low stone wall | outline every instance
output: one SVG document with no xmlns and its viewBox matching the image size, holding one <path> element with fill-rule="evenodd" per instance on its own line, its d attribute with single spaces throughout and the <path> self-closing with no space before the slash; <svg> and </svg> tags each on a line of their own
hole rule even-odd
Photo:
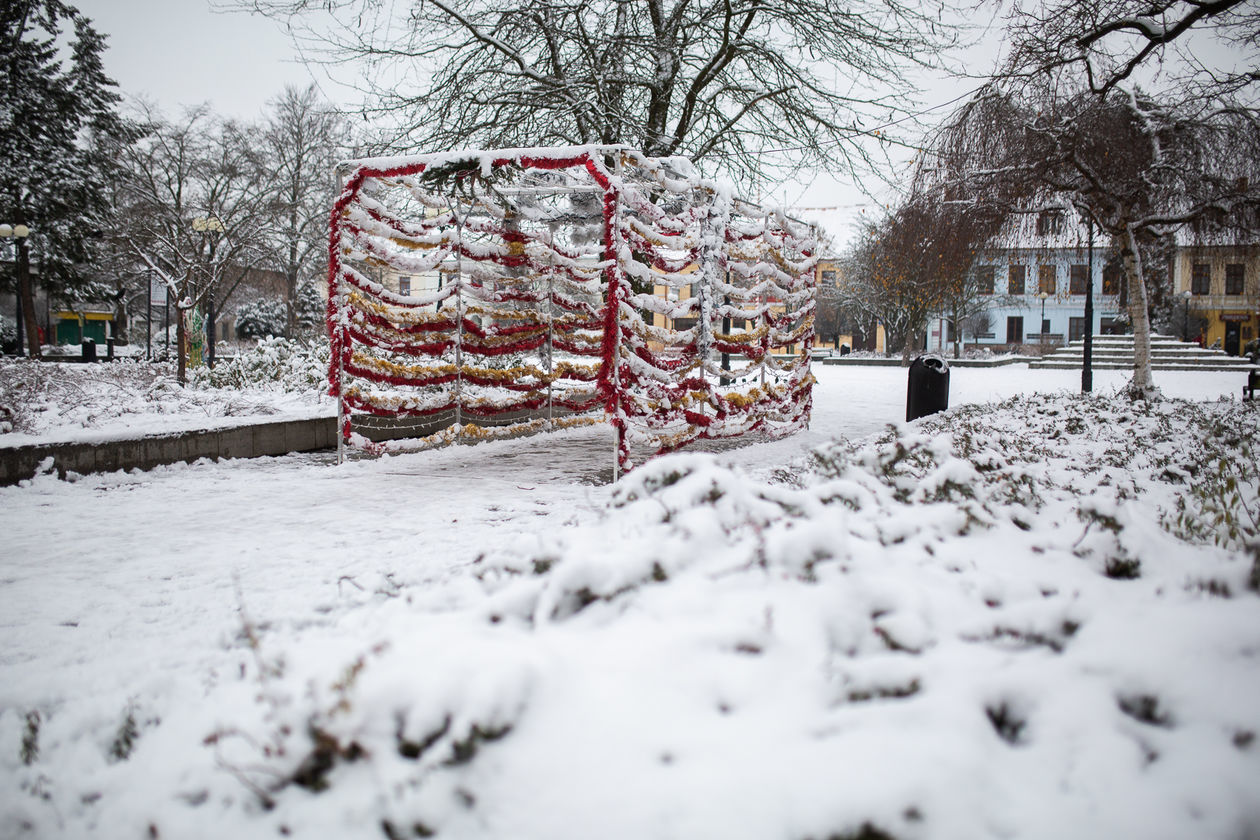
<svg viewBox="0 0 1260 840">
<path fill-rule="evenodd" d="M 336 418 L 326 418 L 256 423 L 218 430 L 202 430 L 96 443 L 35 444 L 15 447 L 0 447 L 0 485 L 10 485 L 32 477 L 45 459 L 51 457 L 58 474 L 63 477 L 68 470 L 82 474 L 135 468 L 146 469 L 165 464 L 194 461 L 200 458 L 237 458 L 270 456 L 325 449 L 336 446 Z"/>
</svg>

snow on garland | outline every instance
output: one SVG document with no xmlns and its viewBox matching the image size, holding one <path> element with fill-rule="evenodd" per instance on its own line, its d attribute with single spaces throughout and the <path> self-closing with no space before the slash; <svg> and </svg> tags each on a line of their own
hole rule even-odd
<svg viewBox="0 0 1260 840">
<path fill-rule="evenodd" d="M 347 162 L 345 186 L 331 215 L 328 320 L 333 352 L 329 372 L 331 393 L 340 399 L 342 440 L 377 450 L 385 448 L 353 432 L 352 415 L 454 418 L 450 427 L 398 446 L 419 447 L 492 434 L 469 419 L 493 423 L 495 436 L 552 428 L 603 418 L 617 430 L 617 466 L 630 470 L 632 443 L 662 453 L 703 438 L 726 438 L 756 431 L 779 437 L 806 426 L 811 406 L 810 350 L 814 320 L 814 231 L 804 224 L 735 198 L 716 183 L 700 178 L 685 158 L 654 159 L 622 147 L 592 146 L 441 154 Z M 388 273 L 428 278 L 428 292 L 396 294 L 382 283 Z"/>
</svg>

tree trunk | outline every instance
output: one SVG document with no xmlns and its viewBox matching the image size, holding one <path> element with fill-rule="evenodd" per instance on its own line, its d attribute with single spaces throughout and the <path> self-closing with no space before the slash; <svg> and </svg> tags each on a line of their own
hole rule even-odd
<svg viewBox="0 0 1260 840">
<path fill-rule="evenodd" d="M 1154 396 L 1155 389 L 1152 378 L 1151 363 L 1151 338 L 1148 299 L 1145 287 L 1142 260 L 1135 233 L 1130 226 L 1126 226 L 1122 256 L 1129 295 L 1128 305 L 1133 334 L 1134 359 L 1133 376 L 1128 389 L 1134 396 L 1144 398 Z"/>
<path fill-rule="evenodd" d="M 23 320 L 26 336 L 28 351 L 31 358 L 41 358 L 41 345 L 35 311 L 35 305 L 30 275 L 28 246 L 24 238 L 17 238 L 16 243 L 17 252 L 15 269 L 19 295 L 21 300 Z"/>
<path fill-rule="evenodd" d="M 913 353 L 914 353 L 917 335 L 913 329 L 907 329 L 902 352 L 902 366 L 907 368 L 910 364 Z"/>
</svg>

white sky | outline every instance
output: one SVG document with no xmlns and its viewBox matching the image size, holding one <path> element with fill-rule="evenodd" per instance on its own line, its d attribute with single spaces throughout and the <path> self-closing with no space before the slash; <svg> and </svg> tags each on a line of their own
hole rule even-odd
<svg viewBox="0 0 1260 840">
<path fill-rule="evenodd" d="M 209 102 L 219 114 L 246 119 L 256 118 L 262 112 L 267 101 L 279 95 L 287 83 L 304 87 L 316 79 L 301 63 L 292 42 L 276 22 L 248 14 L 211 11 L 209 0 L 71 0 L 109 40 L 104 59 L 106 70 L 126 96 L 142 95 L 155 100 L 170 114 L 182 107 Z M 322 86 L 326 94 L 336 95 L 325 82 Z"/>
</svg>

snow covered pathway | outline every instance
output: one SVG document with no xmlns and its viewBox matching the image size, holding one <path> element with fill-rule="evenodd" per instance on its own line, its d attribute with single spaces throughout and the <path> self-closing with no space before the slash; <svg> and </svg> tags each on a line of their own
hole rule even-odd
<svg viewBox="0 0 1260 840">
<path fill-rule="evenodd" d="M 426 836 L 468 838 L 879 837 L 1248 837 L 1260 832 L 1260 618 L 1241 553 L 1176 541 L 1156 524 L 1178 492 L 1147 471 L 1196 443 L 1182 433 L 1122 466 L 1124 416 L 1103 423 L 1070 400 L 994 416 L 992 435 L 964 459 L 962 442 L 904 429 L 900 441 L 926 460 L 885 488 L 878 454 L 846 454 L 821 474 L 800 456 L 836 436 L 870 436 L 904 413 L 903 369 L 820 367 L 813 430 L 787 440 L 658 461 L 611 489 L 611 433 L 601 428 L 335 466 L 323 455 L 175 466 L 0 489 L 0 836 Z M 1080 374 L 1019 368 L 954 370 L 952 406 L 1078 385 Z M 1201 401 L 1238 390 L 1237 374 L 1161 374 L 1164 393 Z M 1101 571 L 1113 559 L 1140 558 L 1140 580 Z M 801 486 L 764 481 L 787 466 Z M 967 420 L 971 436 L 991 420 L 981 414 Z M 1099 374 L 1099 392 L 1123 382 Z"/>
</svg>

